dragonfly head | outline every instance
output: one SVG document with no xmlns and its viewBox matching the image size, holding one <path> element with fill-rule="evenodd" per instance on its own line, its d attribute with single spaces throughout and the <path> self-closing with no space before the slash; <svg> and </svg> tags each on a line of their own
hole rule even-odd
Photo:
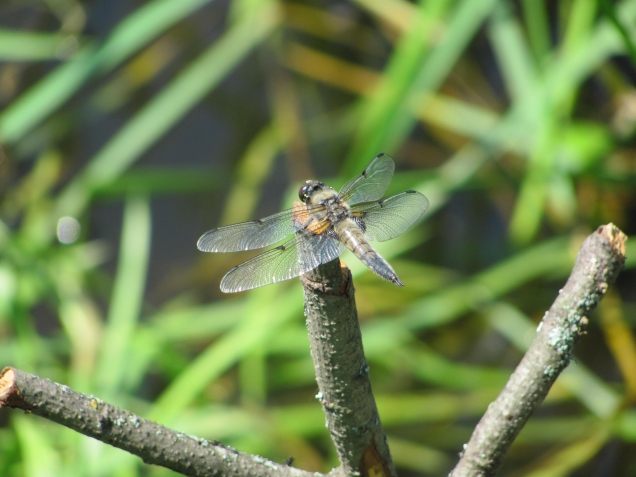
<svg viewBox="0 0 636 477">
<path fill-rule="evenodd" d="M 299 192 L 299 197 L 302 202 L 307 203 L 315 192 L 325 189 L 325 185 L 323 182 L 311 180 L 308 180 L 300 187 Z"/>
</svg>

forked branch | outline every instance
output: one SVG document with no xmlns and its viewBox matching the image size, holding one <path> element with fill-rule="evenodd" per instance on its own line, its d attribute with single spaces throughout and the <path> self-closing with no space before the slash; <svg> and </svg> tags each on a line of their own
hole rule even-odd
<svg viewBox="0 0 636 477">
<path fill-rule="evenodd" d="M 453 473 L 454 477 L 493 476 L 510 445 L 532 413 L 541 403 L 559 374 L 570 363 L 573 347 L 585 329 L 589 316 L 621 270 L 625 260 L 625 235 L 610 223 L 600 228 L 583 243 L 571 275 L 562 291 L 544 318 L 534 342 L 496 401 L 491 404 L 476 429 Z M 328 426 L 342 465 L 331 474 L 392 477 L 396 475 L 371 389 L 366 360 L 364 356 L 350 272 L 336 260 L 304 275 L 302 279 L 305 295 L 305 311 L 319 389 L 318 396 L 326 415 Z M 245 454 L 228 447 L 174 431 L 110 405 L 94 397 L 75 392 L 67 387 L 13 368 L 5 368 L 0 375 L 0 406 L 18 408 L 43 417 L 141 457 L 146 463 L 160 465 L 189 476 L 286 476 L 309 477 L 318 475 Z"/>
</svg>

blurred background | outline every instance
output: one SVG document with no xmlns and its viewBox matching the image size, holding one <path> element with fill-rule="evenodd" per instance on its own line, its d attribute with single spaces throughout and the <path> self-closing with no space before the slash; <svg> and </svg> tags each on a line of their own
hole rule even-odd
<svg viewBox="0 0 636 477">
<path fill-rule="evenodd" d="M 303 317 L 302 291 L 298 279 L 231 296 L 219 292 L 221 276 L 251 254 L 204 254 L 195 249 L 198 236 L 214 226 L 258 218 L 291 206 L 300 182 L 314 177 L 336 187 L 361 170 L 381 151 L 391 155 L 397 166 L 389 194 L 413 188 L 425 194 L 432 204 L 424 219 L 402 237 L 377 245 L 407 286 L 400 289 L 368 272 L 349 252 L 342 257 L 354 273 L 357 301 L 371 377 L 394 460 L 402 476 L 446 476 L 487 405 L 496 397 L 533 337 L 537 325 L 564 284 L 582 240 L 600 225 L 613 222 L 629 235 L 636 232 L 636 0 L 425 0 L 288 0 L 2 0 L 0 10 L 0 366 L 14 366 L 67 385 L 174 428 L 281 462 L 293 455 L 295 467 L 328 472 L 337 462 L 319 402 Z M 571 364 L 507 454 L 500 476 L 581 476 L 636 475 L 636 244 L 628 242 L 628 264 L 597 310 Z M 175 474 L 42 419 L 0 409 L 0 476 L 166 476 Z"/>
</svg>

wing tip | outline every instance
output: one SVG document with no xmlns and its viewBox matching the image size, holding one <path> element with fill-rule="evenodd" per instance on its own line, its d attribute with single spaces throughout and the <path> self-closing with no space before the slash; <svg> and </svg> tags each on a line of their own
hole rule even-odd
<svg viewBox="0 0 636 477">
<path fill-rule="evenodd" d="M 197 249 L 204 252 L 213 252 L 217 251 L 213 249 L 212 248 L 208 242 L 207 238 L 213 233 L 219 229 L 217 228 L 206 231 L 197 241 Z"/>
<path fill-rule="evenodd" d="M 236 277 L 232 277 L 232 275 L 235 271 L 239 269 L 240 265 L 235 266 L 227 272 L 221 281 L 220 288 L 223 293 L 235 293 L 244 291 L 256 288 L 261 285 L 248 287 L 241 285 L 240 277 L 237 282 Z M 234 278 L 233 283 L 229 283 L 232 278 Z"/>
<path fill-rule="evenodd" d="M 425 195 L 418 191 L 414 190 L 406 190 L 405 193 L 408 194 L 414 194 L 419 195 L 423 202 L 422 209 L 422 215 L 427 211 L 430 205 L 430 201 L 429 200 Z"/>
</svg>

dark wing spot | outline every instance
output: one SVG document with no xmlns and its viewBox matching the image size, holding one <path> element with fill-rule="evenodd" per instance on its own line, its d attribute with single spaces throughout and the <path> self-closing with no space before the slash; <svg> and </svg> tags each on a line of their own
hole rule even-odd
<svg viewBox="0 0 636 477">
<path fill-rule="evenodd" d="M 277 250 L 284 250 L 287 248 L 283 245 L 281 245 L 275 248 Z"/>
<path fill-rule="evenodd" d="M 383 200 L 382 200 L 378 202 L 378 205 L 381 207 L 383 207 L 383 205 L 385 201 Z"/>
<path fill-rule="evenodd" d="M 413 190 L 408 190 L 404 192 L 410 194 L 417 193 L 417 191 Z"/>
<path fill-rule="evenodd" d="M 253 221 L 255 223 L 259 225 L 263 225 L 263 221 L 261 219 L 257 219 Z"/>
</svg>

